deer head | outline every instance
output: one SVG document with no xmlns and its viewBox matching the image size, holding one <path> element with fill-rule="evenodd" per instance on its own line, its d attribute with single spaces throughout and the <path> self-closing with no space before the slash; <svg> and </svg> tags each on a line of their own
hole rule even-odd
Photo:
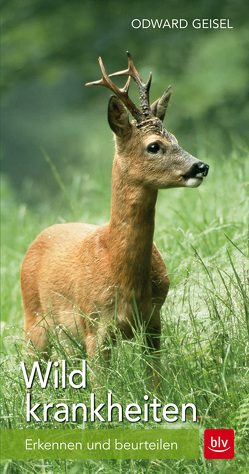
<svg viewBox="0 0 249 474">
<path fill-rule="evenodd" d="M 128 69 L 107 75 L 101 57 L 99 61 L 102 76 L 100 80 L 88 83 L 87 86 L 100 85 L 108 88 L 116 94 L 110 98 L 108 108 L 108 121 L 116 137 L 116 156 L 122 169 L 140 183 L 158 189 L 183 186 L 196 187 L 200 185 L 203 179 L 208 173 L 209 166 L 186 152 L 179 146 L 176 138 L 166 130 L 162 122 L 165 116 L 172 90 L 170 85 L 162 96 L 150 106 L 149 99 L 149 94 L 152 77 L 151 72 L 147 83 L 143 83 L 134 65 L 131 55 L 128 51 Z M 139 90 L 140 102 L 140 109 L 135 105 L 128 94 L 131 77 L 135 82 Z M 124 88 L 117 87 L 110 77 L 129 76 Z M 130 122 L 128 110 L 135 120 Z"/>
</svg>

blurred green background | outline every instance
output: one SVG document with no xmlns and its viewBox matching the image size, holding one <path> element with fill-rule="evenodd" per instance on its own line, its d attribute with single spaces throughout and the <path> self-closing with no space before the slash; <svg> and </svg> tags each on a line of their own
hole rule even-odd
<svg viewBox="0 0 249 474">
<path fill-rule="evenodd" d="M 153 74 L 151 97 L 152 102 L 171 84 L 174 91 L 167 116 L 167 129 L 176 135 L 183 147 L 199 158 L 208 161 L 209 154 L 217 158 L 217 165 L 234 147 L 243 149 L 249 128 L 248 87 L 249 36 L 248 31 L 249 2 L 242 0 L 194 0 L 140 1 L 60 0 L 10 0 L 2 2 L 2 148 L 3 154 L 2 171 L 20 200 L 35 206 L 59 196 L 75 177 L 81 175 L 86 193 L 97 192 L 93 180 L 102 179 L 102 185 L 110 187 L 110 175 L 113 153 L 113 145 L 106 117 L 107 104 L 110 93 L 102 88 L 85 88 L 84 83 L 101 78 L 97 58 L 101 54 L 108 73 L 127 68 L 126 50 L 130 51 L 140 75 L 146 82 L 150 69 Z M 189 23 L 189 28 L 133 29 L 130 22 L 135 19 L 185 18 Z M 230 20 L 231 29 L 195 29 L 190 25 L 194 18 L 222 18 Z M 62 182 L 55 178 L 55 168 Z M 133 87 L 130 94 L 136 94 Z"/>
<path fill-rule="evenodd" d="M 171 288 L 162 312 L 163 341 L 162 348 L 165 394 L 175 403 L 194 402 L 198 408 L 201 434 L 204 428 L 230 428 L 236 431 L 236 450 L 234 460 L 206 460 L 201 456 L 199 460 L 157 461 L 120 462 L 113 460 L 108 464 L 91 460 L 85 464 L 66 461 L 3 462 L 3 472 L 59 472 L 82 473 L 109 472 L 112 467 L 119 472 L 139 473 L 143 472 L 244 473 L 248 462 L 248 340 L 249 325 L 247 304 L 248 262 L 248 132 L 249 127 L 248 86 L 249 39 L 248 30 L 249 0 L 122 0 L 49 0 L 3 0 L 2 5 L 2 221 L 1 302 L 3 345 L 3 427 L 24 427 L 23 387 L 20 382 L 19 363 L 24 358 L 23 331 L 23 316 L 19 278 L 21 263 L 28 246 L 41 230 L 55 223 L 77 221 L 99 224 L 109 220 L 111 196 L 111 172 L 114 145 L 107 119 L 107 105 L 111 91 L 100 87 L 85 87 L 84 83 L 101 78 L 97 57 L 102 56 L 108 74 L 127 67 L 126 49 L 132 54 L 136 67 L 145 82 L 152 70 L 151 102 L 155 100 L 171 83 L 173 92 L 166 118 L 166 128 L 178 138 L 181 147 L 210 164 L 209 175 L 201 187 L 195 190 L 176 189 L 160 193 L 157 203 L 155 241 L 166 263 L 171 282 Z M 119 344 L 107 373 L 105 393 L 109 390 L 121 401 L 139 400 L 146 384 L 145 368 L 140 355 L 141 342 Z M 185 19 L 190 23 L 187 29 L 132 29 L 131 22 L 135 19 Z M 230 20 L 231 29 L 193 29 L 190 24 L 194 18 L 222 18 Z M 52 385 L 47 399 L 59 400 Z M 132 99 L 138 101 L 136 88 L 131 86 Z M 124 84 L 124 78 L 117 78 L 118 85 Z"/>
</svg>

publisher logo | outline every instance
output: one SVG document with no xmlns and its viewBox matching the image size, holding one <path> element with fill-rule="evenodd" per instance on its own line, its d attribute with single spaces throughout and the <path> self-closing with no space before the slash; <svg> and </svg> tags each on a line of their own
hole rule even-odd
<svg viewBox="0 0 249 474">
<path fill-rule="evenodd" d="M 234 456 L 234 430 L 230 429 L 206 429 L 204 432 L 204 455 L 206 459 L 232 459 Z"/>
</svg>

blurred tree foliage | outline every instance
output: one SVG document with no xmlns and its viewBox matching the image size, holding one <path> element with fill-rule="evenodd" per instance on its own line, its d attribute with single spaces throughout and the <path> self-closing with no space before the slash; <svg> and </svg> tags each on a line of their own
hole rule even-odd
<svg viewBox="0 0 249 474">
<path fill-rule="evenodd" d="M 227 0 L 220 2 L 216 0 L 169 0 L 165 2 L 158 0 L 119 1 L 83 0 L 3 0 L 1 4 L 2 10 L 2 67 L 3 119 L 3 146 L 4 158 L 3 171 L 9 175 L 16 186 L 21 188 L 25 177 L 41 178 L 48 172 L 39 148 L 45 147 L 55 163 L 63 163 L 65 176 L 69 176 L 87 162 L 88 152 L 82 133 L 90 139 L 99 134 L 104 121 L 103 113 L 107 102 L 107 94 L 94 88 L 84 89 L 84 82 L 100 78 L 97 56 L 101 55 L 109 73 L 126 67 L 125 51 L 130 50 L 140 73 L 146 80 L 149 70 L 153 70 L 152 100 L 163 91 L 170 82 L 173 86 L 174 94 L 169 114 L 170 130 L 180 136 L 184 146 L 190 146 L 190 152 L 198 152 L 197 135 L 203 139 L 203 149 L 224 153 L 230 149 L 232 140 L 245 140 L 249 125 L 248 102 L 248 53 L 249 47 L 248 30 L 249 2 L 245 0 Z M 133 29 L 130 22 L 135 18 L 141 19 L 169 18 L 185 18 L 189 23 L 189 28 Z M 190 25 L 194 18 L 229 18 L 232 29 L 195 29 Z M 53 187 L 52 182 L 46 179 L 47 185 Z M 94 128 L 89 126 L 89 119 L 94 123 Z M 70 173 L 67 156 L 70 156 Z"/>
</svg>

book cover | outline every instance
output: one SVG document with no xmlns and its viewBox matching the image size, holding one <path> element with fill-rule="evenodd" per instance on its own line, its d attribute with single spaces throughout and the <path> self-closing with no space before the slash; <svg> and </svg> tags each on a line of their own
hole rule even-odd
<svg viewBox="0 0 249 474">
<path fill-rule="evenodd" d="M 249 413 L 248 341 L 249 331 L 248 288 L 248 124 L 248 4 L 242 0 L 221 2 L 145 1 L 108 2 L 78 0 L 54 2 L 8 0 L 2 7 L 2 104 L 1 321 L 1 465 L 3 472 L 96 473 L 247 472 Z"/>
</svg>

